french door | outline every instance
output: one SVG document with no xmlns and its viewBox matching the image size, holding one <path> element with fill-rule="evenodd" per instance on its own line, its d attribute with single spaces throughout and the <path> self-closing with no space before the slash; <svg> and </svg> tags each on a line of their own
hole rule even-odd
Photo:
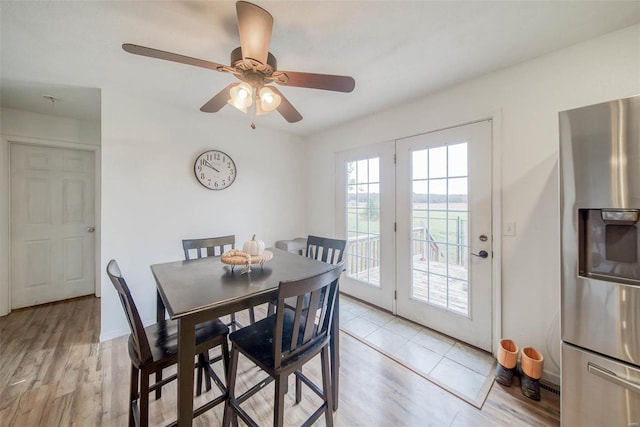
<svg viewBox="0 0 640 427">
<path fill-rule="evenodd" d="M 403 139 L 397 141 L 397 172 L 396 183 L 397 205 L 397 314 L 485 350 L 491 351 L 491 259 L 492 255 L 491 204 L 491 122 L 485 121 Z"/>
<path fill-rule="evenodd" d="M 394 311 L 395 271 L 395 243 L 394 232 L 395 210 L 395 169 L 394 165 L 395 143 L 389 142 L 336 154 L 336 235 L 347 240 L 346 257 L 346 270 L 341 279 L 341 291 L 360 299 L 390 311 Z"/>
<path fill-rule="evenodd" d="M 347 239 L 346 272 L 341 280 L 341 291 L 480 348 L 491 351 L 492 294 L 491 289 L 492 254 L 491 173 L 491 122 L 484 121 L 336 154 L 336 231 L 338 236 Z"/>
</svg>

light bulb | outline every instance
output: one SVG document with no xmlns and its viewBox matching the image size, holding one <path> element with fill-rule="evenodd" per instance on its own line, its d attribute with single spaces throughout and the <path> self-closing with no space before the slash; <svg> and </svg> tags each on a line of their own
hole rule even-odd
<svg viewBox="0 0 640 427">
<path fill-rule="evenodd" d="M 243 82 L 233 86 L 230 90 L 230 99 L 227 100 L 227 103 L 237 109 L 247 114 L 247 108 L 253 104 L 253 89 L 247 82 Z"/>
<path fill-rule="evenodd" d="M 265 103 L 270 104 L 273 102 L 274 98 L 272 94 L 271 93 L 267 93 L 262 96 L 262 101 Z"/>
<path fill-rule="evenodd" d="M 260 87 L 257 105 L 257 114 L 262 115 L 267 114 L 273 111 L 280 105 L 282 97 L 270 87 L 265 86 L 261 88 Z"/>
</svg>

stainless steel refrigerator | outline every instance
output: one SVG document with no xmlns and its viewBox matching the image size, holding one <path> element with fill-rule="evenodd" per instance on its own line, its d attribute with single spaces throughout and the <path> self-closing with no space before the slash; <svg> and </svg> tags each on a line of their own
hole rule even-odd
<svg viewBox="0 0 640 427">
<path fill-rule="evenodd" d="M 640 129 L 640 96 L 560 112 L 559 116 L 560 132 L 560 177 L 562 279 L 561 288 L 561 421 L 563 426 L 640 426 Z"/>
</svg>

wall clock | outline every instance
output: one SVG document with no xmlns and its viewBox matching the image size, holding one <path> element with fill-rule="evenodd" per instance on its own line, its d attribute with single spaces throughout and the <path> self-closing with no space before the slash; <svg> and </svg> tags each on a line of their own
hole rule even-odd
<svg viewBox="0 0 640 427">
<path fill-rule="evenodd" d="M 235 164 L 231 157 L 219 150 L 210 150 L 204 152 L 197 157 L 194 164 L 194 172 L 198 182 L 206 188 L 213 190 L 222 190 L 229 187 L 235 181 L 236 175 L 236 169 Z"/>
</svg>

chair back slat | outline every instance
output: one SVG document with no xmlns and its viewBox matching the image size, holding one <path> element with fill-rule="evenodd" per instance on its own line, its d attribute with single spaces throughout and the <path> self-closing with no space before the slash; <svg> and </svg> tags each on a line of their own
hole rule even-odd
<svg viewBox="0 0 640 427">
<path fill-rule="evenodd" d="M 235 235 L 230 235 L 221 237 L 194 239 L 188 239 L 182 240 L 183 249 L 186 261 L 192 259 L 190 255 L 190 251 L 194 251 L 198 258 L 202 258 L 205 253 L 207 257 L 212 256 L 221 256 L 225 251 L 225 246 L 230 246 L 229 249 L 235 249 Z"/>
<path fill-rule="evenodd" d="M 304 297 L 305 296 L 301 295 L 296 298 L 296 305 L 293 324 L 296 325 L 300 324 L 300 320 L 302 316 L 304 305 Z M 289 351 L 295 350 L 297 341 L 298 341 L 300 329 L 295 327 L 292 331 L 292 337 L 290 346 Z"/>
<path fill-rule="evenodd" d="M 108 263 L 106 271 L 118 294 L 130 327 L 132 338 L 135 346 L 135 350 L 140 363 L 144 363 L 152 359 L 152 355 L 149 343 L 144 328 L 142 321 L 127 284 L 122 275 L 116 260 L 112 260 Z"/>
<path fill-rule="evenodd" d="M 309 235 L 307 239 L 306 256 L 326 263 L 335 264 L 342 262 L 346 245 L 346 240 L 328 238 L 310 235 Z"/>
<path fill-rule="evenodd" d="M 317 334 L 316 319 L 316 312 L 315 308 L 321 307 L 319 303 L 322 293 L 322 289 L 311 291 L 310 296 L 309 305 L 310 309 L 308 313 L 304 329 L 303 342 L 309 341 L 313 335 Z"/>
<path fill-rule="evenodd" d="M 274 330 L 273 353 L 275 368 L 279 368 L 289 360 L 294 358 L 309 349 L 328 340 L 331 332 L 333 311 L 337 294 L 339 277 L 342 271 L 344 262 L 340 262 L 332 269 L 319 275 L 309 278 L 291 281 L 280 282 Z M 283 350 L 283 341 L 284 330 L 286 299 L 294 297 L 297 299 L 293 320 L 290 345 Z"/>
</svg>

